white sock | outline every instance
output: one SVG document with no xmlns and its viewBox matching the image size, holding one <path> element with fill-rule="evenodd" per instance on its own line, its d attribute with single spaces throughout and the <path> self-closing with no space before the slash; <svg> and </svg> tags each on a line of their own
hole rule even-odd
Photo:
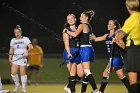
<svg viewBox="0 0 140 93">
<path fill-rule="evenodd" d="M 0 77 L 0 90 L 4 89 L 3 88 L 1 81 L 1 75 Z"/>
<path fill-rule="evenodd" d="M 25 76 L 21 76 L 22 88 L 22 89 L 26 89 L 27 77 L 27 75 L 23 75 Z"/>
<path fill-rule="evenodd" d="M 20 85 L 19 80 L 18 74 L 14 75 L 11 74 L 13 80 L 16 86 L 19 86 Z"/>
</svg>

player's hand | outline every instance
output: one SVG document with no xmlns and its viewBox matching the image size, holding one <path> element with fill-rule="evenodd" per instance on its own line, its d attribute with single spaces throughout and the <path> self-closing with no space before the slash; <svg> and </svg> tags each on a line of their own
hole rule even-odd
<svg viewBox="0 0 140 93">
<path fill-rule="evenodd" d="M 69 30 L 65 28 L 62 33 L 65 33 Z"/>
<path fill-rule="evenodd" d="M 9 59 L 9 62 L 11 66 L 12 64 L 12 59 Z"/>
<path fill-rule="evenodd" d="M 72 54 L 70 52 L 68 55 L 68 59 L 72 58 Z"/>
<path fill-rule="evenodd" d="M 24 51 L 26 52 L 23 52 L 23 56 L 27 57 L 28 55 L 28 51 Z"/>
</svg>

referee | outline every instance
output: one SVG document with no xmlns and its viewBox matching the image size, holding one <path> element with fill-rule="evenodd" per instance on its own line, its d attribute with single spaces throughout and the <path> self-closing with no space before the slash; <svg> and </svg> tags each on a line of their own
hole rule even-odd
<svg viewBox="0 0 140 93">
<path fill-rule="evenodd" d="M 130 17 L 126 19 L 126 20 L 122 28 L 122 30 L 118 30 L 118 32 L 116 36 L 116 39 L 122 39 L 126 34 L 127 38 L 126 41 L 127 53 L 125 65 L 125 68 L 128 73 L 129 81 L 131 86 L 132 92 L 133 93 L 140 93 L 140 12 L 138 12 L 139 5 L 139 1 L 137 0 L 126 0 L 126 4 L 125 2 L 128 12 L 130 13 Z"/>
</svg>

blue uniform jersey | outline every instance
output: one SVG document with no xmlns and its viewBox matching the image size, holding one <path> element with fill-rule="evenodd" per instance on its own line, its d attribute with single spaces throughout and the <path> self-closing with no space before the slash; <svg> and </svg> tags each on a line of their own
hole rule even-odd
<svg viewBox="0 0 140 93">
<path fill-rule="evenodd" d="M 112 42 L 112 38 L 116 37 L 115 36 L 115 34 L 114 34 L 111 36 L 107 35 L 106 40 L 106 44 L 107 50 L 110 55 L 112 58 L 111 62 L 112 60 L 111 66 L 114 67 L 120 67 L 124 65 L 123 62 L 123 58 L 121 54 L 121 49 L 117 44 Z"/>
<path fill-rule="evenodd" d="M 72 63 L 73 62 L 77 63 L 77 64 L 81 62 L 79 52 L 79 37 L 73 37 L 69 35 L 69 39 L 70 53 L 72 54 L 72 58 L 68 59 L 68 54 L 66 50 L 64 48 L 64 54 L 63 52 L 65 62 L 67 65 L 70 61 Z M 69 26 L 67 29 L 72 32 L 73 32 L 71 28 Z"/>
</svg>

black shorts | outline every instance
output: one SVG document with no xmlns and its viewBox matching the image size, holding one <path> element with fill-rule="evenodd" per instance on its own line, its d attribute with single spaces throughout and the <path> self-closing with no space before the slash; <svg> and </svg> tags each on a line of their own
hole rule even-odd
<svg viewBox="0 0 140 93">
<path fill-rule="evenodd" d="M 124 64 L 125 62 L 125 68 L 126 72 L 140 72 L 140 45 L 136 46 L 137 45 L 129 47 L 128 46 L 127 51 L 126 58 Z"/>
<path fill-rule="evenodd" d="M 35 71 L 33 70 L 38 71 L 39 71 L 40 67 L 41 66 L 36 65 L 32 65 L 28 67 L 28 71 Z"/>
</svg>

